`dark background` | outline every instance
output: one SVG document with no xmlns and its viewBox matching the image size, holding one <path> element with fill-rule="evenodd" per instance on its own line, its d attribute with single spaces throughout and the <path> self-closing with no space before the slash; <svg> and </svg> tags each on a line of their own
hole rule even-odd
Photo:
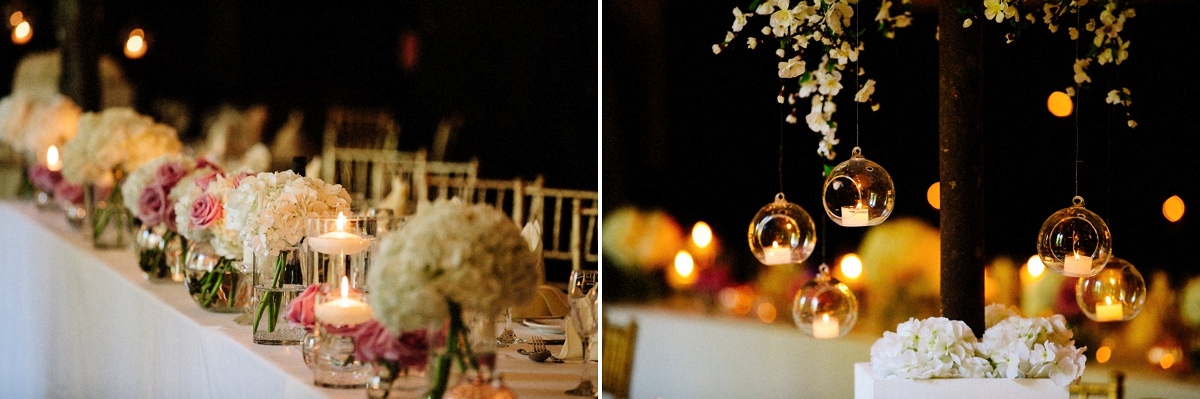
<svg viewBox="0 0 1200 399">
<path fill-rule="evenodd" d="M 598 189 L 598 73 L 597 4 L 569 2 L 403 1 L 293 2 L 287 1 L 209 0 L 178 2 L 136 1 L 100 1 L 98 41 L 102 51 L 116 58 L 135 87 L 138 111 L 152 115 L 154 101 L 165 98 L 182 101 L 191 107 L 193 122 L 183 138 L 200 137 L 202 114 L 225 102 L 236 105 L 266 104 L 272 114 L 263 138 L 269 142 L 290 109 L 303 110 L 310 148 L 319 149 L 326 107 L 336 105 L 381 107 L 393 110 L 401 125 L 400 149 L 409 150 L 430 146 L 439 119 L 459 114 L 465 122 L 447 153 L 447 159 L 464 160 L 474 155 L 480 159 L 482 177 L 499 178 L 545 176 L 547 187 Z M 17 47 L 6 39 L 0 46 L 0 76 L 11 76 L 18 59 L 26 53 L 57 48 L 53 27 L 56 1 L 12 1 L 5 9 L 22 9 L 35 26 L 33 42 Z M 150 50 L 142 59 L 128 60 L 120 52 L 131 28 L 145 29 Z M 401 62 L 402 37 L 407 33 L 419 38 L 418 62 L 409 68 Z M 7 94 L 11 80 L 4 78 L 0 91 Z"/>
<path fill-rule="evenodd" d="M 747 9 L 748 1 L 606 1 L 603 11 L 604 209 L 609 211 L 628 205 L 671 212 L 686 231 L 697 221 L 707 221 L 724 241 L 738 279 L 751 279 L 759 267 L 742 238 L 753 215 L 779 191 L 780 107 L 774 100 L 779 88 L 775 55 L 766 50 L 745 50 L 743 35 L 736 48 L 714 56 L 710 46 L 723 40 L 733 21 L 732 8 Z M 1153 270 L 1168 270 L 1176 284 L 1198 273 L 1192 252 L 1200 238 L 1193 215 L 1200 206 L 1200 179 L 1192 166 L 1198 144 L 1194 118 L 1198 88 L 1191 59 L 1200 37 L 1191 20 L 1200 10 L 1196 2 L 1154 1 L 1134 3 L 1137 16 L 1126 23 L 1122 36 L 1131 42 L 1130 57 L 1118 70 L 1092 66 L 1093 89 L 1083 92 L 1079 112 L 1079 192 L 1088 207 L 1106 220 L 1112 232 L 1114 253 L 1136 265 L 1147 279 Z M 984 88 L 985 197 L 987 258 L 1009 256 L 1019 263 L 1036 253 L 1035 242 L 1040 225 L 1055 211 L 1070 206 L 1074 194 L 1075 118 L 1056 119 L 1045 108 L 1049 93 L 1071 86 L 1075 44 L 1063 34 L 1049 34 L 1041 24 L 1011 44 L 1003 43 L 1007 25 L 977 21 L 972 29 L 985 29 Z M 883 106 L 877 113 L 861 108 L 859 142 L 866 157 L 884 166 L 896 184 L 897 199 L 893 217 L 918 217 L 936 227 L 939 213 L 925 201 L 926 188 L 938 180 L 938 68 L 936 2 L 918 1 L 913 26 L 898 30 L 893 41 L 869 33 L 861 60 L 868 77 L 877 80 L 875 97 Z M 821 261 L 822 245 L 831 261 L 856 248 L 866 229 L 841 228 L 830 222 L 822 232 L 824 213 L 820 203 L 823 165 L 844 162 L 855 145 L 855 108 L 850 94 L 841 97 L 835 119 L 839 124 L 837 158 L 828 162 L 816 154 L 818 135 L 801 123 L 783 126 L 783 188 L 789 200 L 804 207 L 818 224 L 818 249 L 803 268 L 811 272 Z M 1131 88 L 1136 129 L 1125 128 L 1124 109 L 1102 103 L 1111 86 Z M 1177 223 L 1167 222 L 1161 213 L 1162 202 L 1172 195 L 1182 196 L 1190 211 Z M 878 1 L 864 1 L 864 16 L 873 17 Z M 843 72 L 845 91 L 854 86 L 853 73 Z"/>
</svg>

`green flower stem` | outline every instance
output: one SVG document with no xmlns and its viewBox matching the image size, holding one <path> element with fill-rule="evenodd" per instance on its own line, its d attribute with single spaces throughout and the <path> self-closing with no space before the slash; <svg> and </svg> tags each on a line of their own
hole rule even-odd
<svg viewBox="0 0 1200 399">
<path fill-rule="evenodd" d="M 201 296 L 201 305 L 206 308 L 219 298 L 226 273 L 231 276 L 231 288 L 236 289 L 236 276 L 232 266 L 232 260 L 227 258 L 221 257 L 212 270 L 204 274 L 200 281 L 200 286 L 199 293 Z M 236 295 L 236 292 L 229 292 L 226 298 L 228 307 L 233 307 Z"/>
<path fill-rule="evenodd" d="M 445 352 L 436 356 L 433 362 L 433 379 L 430 389 L 430 398 L 441 399 L 448 387 L 449 373 L 454 361 L 458 363 L 461 369 L 465 373 L 467 369 L 463 357 L 470 354 L 469 344 L 465 344 L 461 341 L 466 338 L 464 333 L 466 329 L 462 317 L 462 310 L 461 305 L 453 301 L 448 301 L 450 320 L 446 338 L 447 347 Z M 471 363 L 477 367 L 473 358 Z"/>
<path fill-rule="evenodd" d="M 253 331 L 257 332 L 260 321 L 264 310 L 268 311 L 269 318 L 268 323 L 268 332 L 274 332 L 277 322 L 281 298 L 281 293 L 277 291 L 274 290 L 266 292 L 259 304 L 254 320 Z M 281 278 L 283 274 L 288 256 L 281 252 L 276 258 L 275 267 L 271 287 L 273 289 L 278 289 L 282 287 L 282 282 Z"/>
</svg>

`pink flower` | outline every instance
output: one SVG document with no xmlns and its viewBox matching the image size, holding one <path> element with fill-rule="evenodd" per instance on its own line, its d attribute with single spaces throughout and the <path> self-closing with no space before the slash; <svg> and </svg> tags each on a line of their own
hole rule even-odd
<svg viewBox="0 0 1200 399">
<path fill-rule="evenodd" d="M 207 228 L 224 216 L 223 205 L 220 199 L 209 193 L 205 193 L 198 197 L 195 201 L 190 209 L 189 216 L 190 221 L 195 229 L 203 229 Z"/>
<path fill-rule="evenodd" d="M 202 158 L 197 159 L 195 168 L 198 169 L 204 168 L 206 167 L 215 171 L 218 173 L 223 173 L 219 165 L 216 164 L 204 157 L 200 157 Z"/>
<path fill-rule="evenodd" d="M 144 189 L 137 202 L 138 206 L 136 216 L 145 224 L 149 226 L 156 226 L 161 224 L 168 215 L 171 208 L 166 189 L 161 185 L 155 183 L 151 183 Z"/>
<path fill-rule="evenodd" d="M 170 191 L 178 181 L 190 172 L 182 163 L 174 161 L 169 161 L 162 164 L 155 172 L 155 179 L 153 184 L 163 187 L 166 191 Z"/>
<path fill-rule="evenodd" d="M 374 319 L 358 326 L 354 335 L 355 341 L 355 357 L 365 361 L 378 361 L 397 362 L 401 357 L 401 341 L 397 339 Z"/>
<path fill-rule="evenodd" d="M 206 191 L 211 183 L 216 180 L 217 177 L 221 175 L 221 172 L 218 170 L 214 170 L 209 173 L 198 177 L 194 181 L 195 185 L 201 189 L 201 190 Z"/>
<path fill-rule="evenodd" d="M 55 198 L 75 205 L 81 205 L 83 201 L 83 186 L 74 184 L 66 180 L 62 180 L 54 189 L 54 194 Z"/>
<path fill-rule="evenodd" d="M 61 172 L 56 171 L 52 171 L 45 166 L 40 164 L 35 164 L 30 167 L 28 171 L 28 175 L 31 182 L 35 187 L 45 192 L 54 192 L 56 187 L 62 180 Z"/>
<path fill-rule="evenodd" d="M 312 331 L 315 321 L 314 306 L 315 308 L 316 295 L 320 292 L 321 284 L 317 283 L 311 285 L 289 303 L 285 310 L 285 317 L 292 322 L 304 326 L 306 330 Z"/>
<path fill-rule="evenodd" d="M 239 187 L 243 179 L 250 176 L 254 176 L 257 174 L 249 172 L 240 172 L 232 176 L 233 186 L 235 188 Z"/>
</svg>

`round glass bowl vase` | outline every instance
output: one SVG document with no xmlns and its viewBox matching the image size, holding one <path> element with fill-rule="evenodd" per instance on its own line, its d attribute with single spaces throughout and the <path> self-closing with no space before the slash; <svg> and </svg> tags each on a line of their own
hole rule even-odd
<svg viewBox="0 0 1200 399">
<path fill-rule="evenodd" d="M 226 258 L 219 255 L 209 242 L 192 240 L 188 244 L 188 251 L 184 261 L 185 285 L 194 302 L 207 311 L 218 313 L 240 313 L 247 310 L 251 295 L 251 276 L 243 272 L 240 267 L 242 260 Z"/>
<path fill-rule="evenodd" d="M 1109 260 L 1112 248 L 1112 237 L 1107 225 L 1102 218 L 1084 207 L 1083 197 L 1075 196 L 1072 206 L 1059 210 L 1046 219 L 1039 231 L 1037 239 L 1038 254 L 1045 266 L 1056 273 L 1071 277 L 1090 277 L 1100 272 Z"/>
<path fill-rule="evenodd" d="M 185 278 L 183 267 L 185 253 L 186 239 L 177 233 L 168 229 L 165 225 L 151 226 L 144 225 L 139 228 L 134 237 L 133 247 L 138 259 L 138 265 L 146 279 L 153 282 L 183 282 Z"/>
</svg>

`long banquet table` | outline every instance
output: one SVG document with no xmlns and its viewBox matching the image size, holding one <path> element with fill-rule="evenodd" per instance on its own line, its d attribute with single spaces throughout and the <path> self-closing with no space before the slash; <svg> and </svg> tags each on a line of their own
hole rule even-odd
<svg viewBox="0 0 1200 399">
<path fill-rule="evenodd" d="M 181 284 L 147 282 L 140 273 L 132 250 L 93 250 L 83 234 L 68 225 L 62 212 L 39 210 L 30 201 L 5 201 L 0 203 L 0 274 L 5 278 L 0 293 L 0 397 L 233 398 L 237 397 L 336 398 L 364 398 L 365 391 L 314 387 L 311 372 L 303 363 L 299 347 L 253 345 L 249 327 L 234 323 L 235 315 L 210 313 L 195 305 Z M 507 386 L 515 390 L 519 398 L 571 398 L 562 392 L 578 384 L 581 367 L 579 360 L 558 364 L 532 362 L 510 347 L 499 350 L 497 366 Z M 529 338 L 534 332 L 515 323 L 518 337 Z M 599 366 L 589 368 L 593 382 Z"/>
</svg>

